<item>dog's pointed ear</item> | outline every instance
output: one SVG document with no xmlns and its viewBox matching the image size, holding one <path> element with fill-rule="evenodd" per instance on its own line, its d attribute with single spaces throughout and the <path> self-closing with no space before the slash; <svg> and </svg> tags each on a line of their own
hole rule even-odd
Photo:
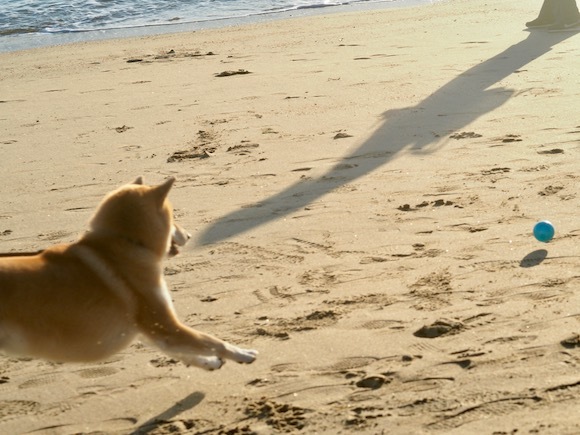
<svg viewBox="0 0 580 435">
<path fill-rule="evenodd" d="M 139 185 L 143 185 L 144 183 L 143 178 L 142 176 L 138 176 L 131 184 Z"/>
<path fill-rule="evenodd" d="M 164 183 L 153 188 L 151 192 L 154 196 L 160 208 L 162 206 L 172 186 L 175 181 L 175 177 L 169 177 Z"/>
</svg>

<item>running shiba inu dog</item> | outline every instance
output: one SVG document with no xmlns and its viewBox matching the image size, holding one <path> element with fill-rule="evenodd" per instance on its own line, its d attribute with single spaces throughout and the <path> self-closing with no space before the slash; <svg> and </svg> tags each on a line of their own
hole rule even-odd
<svg viewBox="0 0 580 435">
<path fill-rule="evenodd" d="M 171 178 L 159 186 L 146 186 L 139 177 L 135 182 L 121 187 L 106 196 L 90 221 L 90 228 L 76 243 L 55 246 L 35 254 L 10 256 L 2 255 L 0 259 L 0 350 L 22 356 L 43 358 L 61 362 L 88 362 L 106 358 L 128 346 L 139 333 L 168 355 L 188 364 L 211 370 L 220 368 L 226 358 L 241 363 L 252 363 L 258 352 L 240 348 L 216 338 L 187 327 L 177 319 L 163 275 L 162 261 L 168 255 L 175 255 L 191 236 L 173 222 L 172 208 L 167 196 L 175 180 Z"/>
</svg>

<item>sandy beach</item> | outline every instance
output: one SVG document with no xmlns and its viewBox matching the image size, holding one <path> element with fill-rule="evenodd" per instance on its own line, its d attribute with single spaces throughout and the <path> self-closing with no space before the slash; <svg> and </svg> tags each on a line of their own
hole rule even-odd
<svg viewBox="0 0 580 435">
<path fill-rule="evenodd" d="M 187 367 L 139 341 L 112 359 L 94 364 L 62 364 L 0 356 L 0 434 L 276 434 L 580 434 L 580 171 L 580 87 L 580 34 L 525 30 L 524 23 L 537 17 L 541 0 L 453 0 L 424 7 L 320 16 L 203 31 L 71 45 L 0 54 L 0 238 L 3 252 L 34 251 L 55 243 L 73 242 L 81 232 L 104 194 L 142 174 L 151 185 L 173 175 L 177 180 L 171 195 L 177 221 L 194 235 L 191 244 L 178 256 L 167 260 L 165 272 L 179 316 L 188 325 L 261 353 L 254 365 L 227 364 L 215 373 Z M 533 224 L 546 218 L 556 226 L 556 238 L 546 245 L 532 237 Z"/>
</svg>

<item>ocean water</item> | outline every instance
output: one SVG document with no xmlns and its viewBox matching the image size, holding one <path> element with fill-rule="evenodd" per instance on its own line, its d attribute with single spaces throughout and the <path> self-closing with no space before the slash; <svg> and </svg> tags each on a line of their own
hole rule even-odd
<svg viewBox="0 0 580 435">
<path fill-rule="evenodd" d="M 315 13 L 328 13 L 349 8 L 379 8 L 396 6 L 401 7 L 432 3 L 437 0 L 0 0 L 0 51 L 6 51 L 78 41 L 186 30 L 258 21 L 291 15 L 305 15 Z"/>
</svg>

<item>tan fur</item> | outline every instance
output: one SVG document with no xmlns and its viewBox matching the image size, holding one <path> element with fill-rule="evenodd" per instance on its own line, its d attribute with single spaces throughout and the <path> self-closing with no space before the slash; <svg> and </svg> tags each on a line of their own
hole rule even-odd
<svg viewBox="0 0 580 435">
<path fill-rule="evenodd" d="M 177 319 L 162 273 L 162 261 L 168 254 L 173 255 L 191 236 L 173 222 L 172 209 L 167 197 L 174 178 L 154 187 L 143 185 L 140 177 L 134 183 L 123 186 L 107 195 L 98 208 L 90 223 L 90 229 L 76 243 L 55 246 L 35 254 L 11 256 L 1 256 L 0 261 L 0 350 L 22 356 L 43 358 L 63 362 L 75 361 L 88 362 L 105 358 L 125 348 L 137 335 L 141 334 L 168 355 L 179 359 L 186 364 L 209 369 L 219 369 L 226 358 L 242 363 L 252 363 L 258 352 L 239 348 L 216 338 L 187 327 Z"/>
</svg>

